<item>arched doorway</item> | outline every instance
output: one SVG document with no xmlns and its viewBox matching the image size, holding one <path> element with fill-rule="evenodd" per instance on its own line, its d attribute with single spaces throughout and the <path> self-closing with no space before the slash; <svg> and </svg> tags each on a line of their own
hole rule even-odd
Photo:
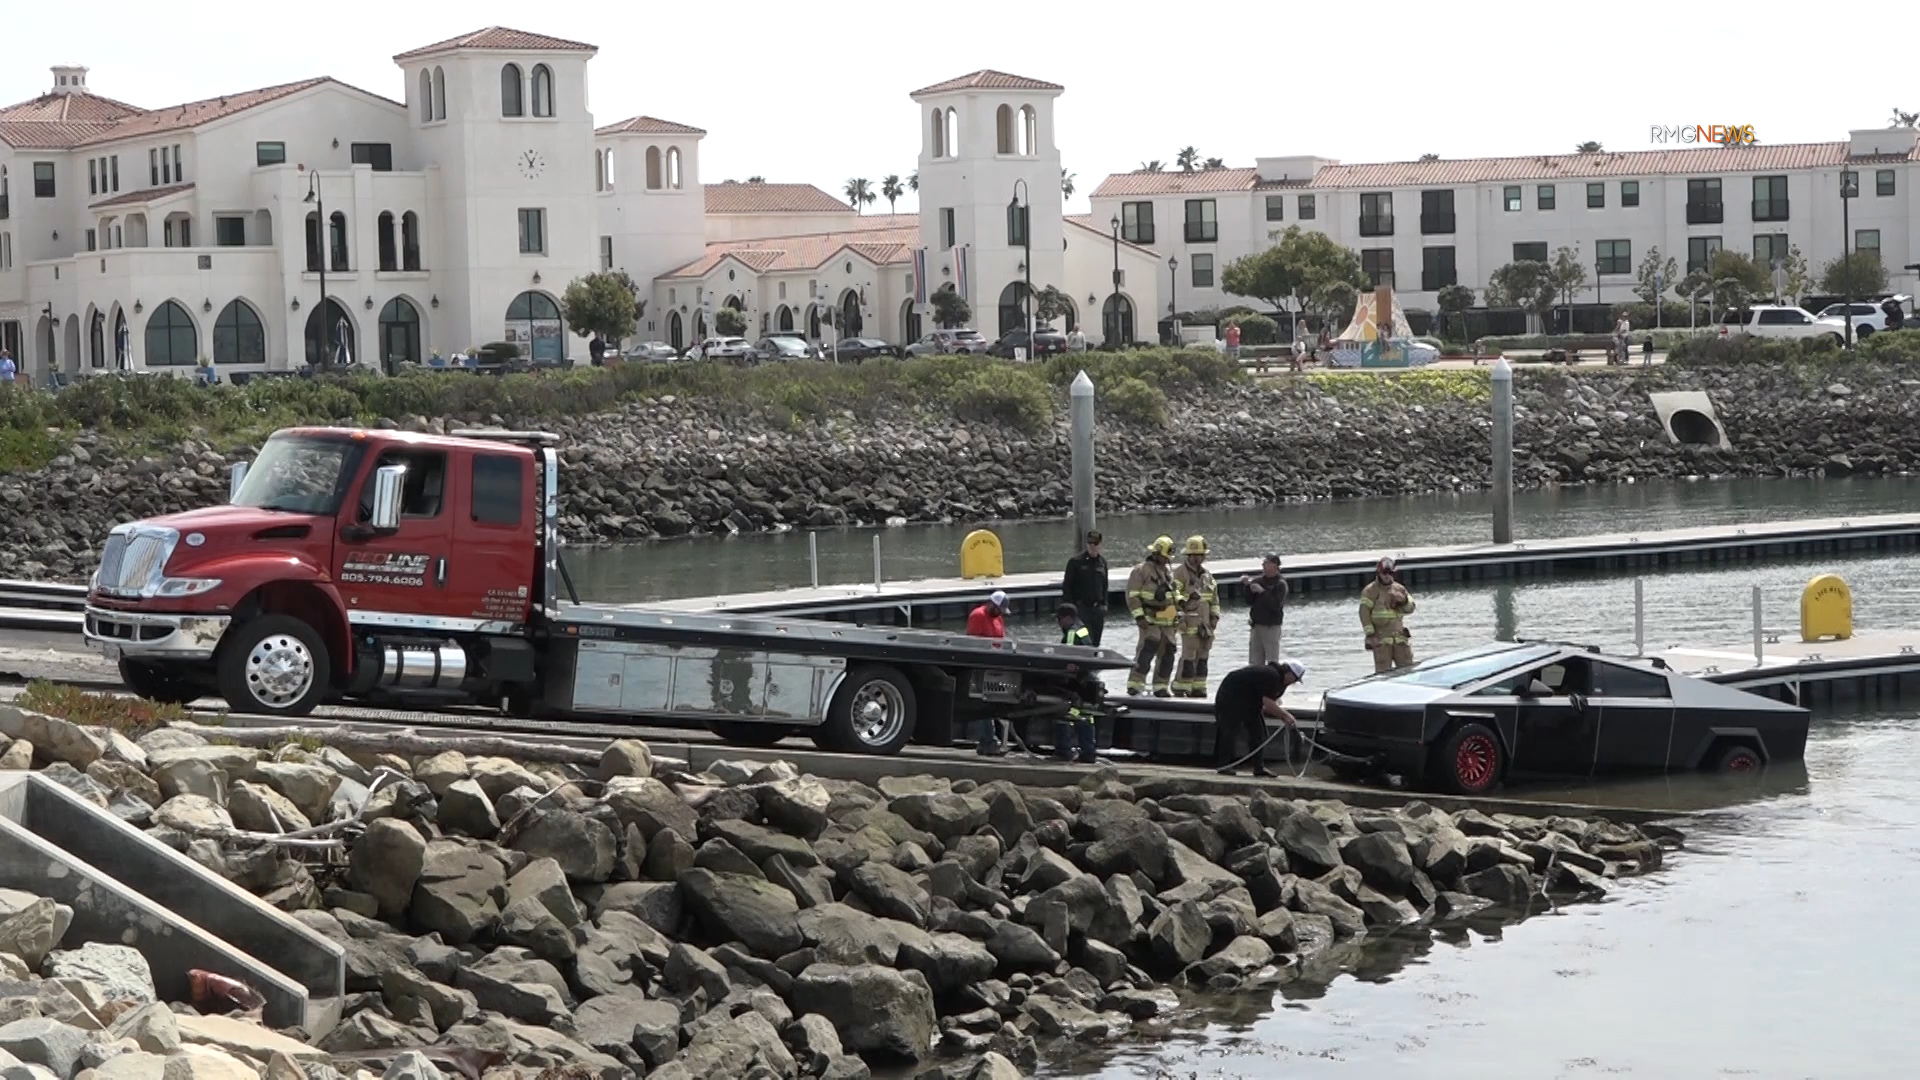
<svg viewBox="0 0 1920 1080">
<path fill-rule="evenodd" d="M 115 369 L 123 371 L 130 369 L 132 360 L 131 355 L 131 338 L 130 329 L 124 309 L 116 309 L 113 334 L 114 345 Z"/>
<path fill-rule="evenodd" d="M 1024 281 L 1015 281 L 1008 284 L 1000 295 L 998 306 L 999 333 L 1003 335 L 1014 330 L 1024 330 L 1026 326 L 1026 314 L 1025 301 L 1028 293 Z"/>
<path fill-rule="evenodd" d="M 902 305 L 901 322 L 903 330 L 903 344 L 912 344 L 917 342 L 923 337 L 922 318 L 911 299 Z"/>
<path fill-rule="evenodd" d="M 88 347 L 88 361 L 91 368 L 99 369 L 106 367 L 107 347 L 105 314 L 95 309 L 89 320 Z"/>
<path fill-rule="evenodd" d="M 783 303 L 778 309 L 776 322 L 777 330 L 784 332 L 790 332 L 794 330 L 794 318 L 792 309 Z"/>
<path fill-rule="evenodd" d="M 538 363 L 559 363 L 565 359 L 566 345 L 560 311 L 552 298 L 543 293 L 528 291 L 517 295 L 507 308 L 505 341 L 517 343 L 523 354 Z"/>
<path fill-rule="evenodd" d="M 59 357 L 57 345 L 57 322 L 42 315 L 36 337 L 36 352 L 38 353 L 40 370 L 50 373 L 59 370 Z"/>
<path fill-rule="evenodd" d="M 344 308 L 330 297 L 323 305 L 315 307 L 306 321 L 304 334 L 306 360 L 309 365 L 350 364 L 358 354 L 353 325 Z"/>
<path fill-rule="evenodd" d="M 63 348 L 72 369 L 77 370 L 82 353 L 82 338 L 79 314 L 71 314 L 66 317 Z"/>
<path fill-rule="evenodd" d="M 1103 321 L 1102 325 L 1103 343 L 1116 346 L 1126 346 L 1134 341 L 1134 313 L 1131 299 L 1118 294 L 1111 294 L 1103 304 Z"/>
<path fill-rule="evenodd" d="M 807 335 L 810 340 L 817 341 L 821 338 L 821 331 L 822 309 L 817 303 L 809 306 L 807 320 Z"/>
<path fill-rule="evenodd" d="M 682 316 L 677 312 L 671 312 L 667 321 L 669 344 L 677 352 L 683 352 L 686 347 L 684 337 Z"/>
<path fill-rule="evenodd" d="M 385 368 L 390 373 L 396 373 L 402 364 L 419 364 L 421 360 L 421 334 L 419 314 L 416 307 L 404 297 L 394 297 L 382 308 L 378 320 L 378 331 L 380 346 L 380 357 Z"/>
<path fill-rule="evenodd" d="M 843 293 L 840 301 L 839 328 L 841 337 L 856 337 L 862 335 L 864 328 L 859 294 L 855 290 L 849 289 Z"/>
<path fill-rule="evenodd" d="M 703 342 L 707 339 L 708 333 L 707 322 L 703 310 L 694 312 L 693 337 L 696 342 Z"/>
</svg>

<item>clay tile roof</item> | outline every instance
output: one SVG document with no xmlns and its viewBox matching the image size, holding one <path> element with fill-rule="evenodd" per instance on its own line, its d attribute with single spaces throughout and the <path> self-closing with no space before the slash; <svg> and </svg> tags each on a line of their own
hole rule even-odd
<svg viewBox="0 0 1920 1080">
<path fill-rule="evenodd" d="M 107 124 L 25 122 L 0 120 L 0 141 L 16 149 L 67 149 L 110 128 Z"/>
<path fill-rule="evenodd" d="M 540 34 L 496 26 L 478 30 L 395 55 L 393 59 L 396 63 L 440 53 L 464 49 L 479 50 L 568 51 L 597 52 L 597 46 Z"/>
<path fill-rule="evenodd" d="M 188 129 L 248 110 L 334 80 L 322 77 L 146 111 L 120 121 L 92 136 L 77 142 L 75 146 L 85 146 Z"/>
<path fill-rule="evenodd" d="M 102 209 L 128 205 L 146 204 L 159 201 L 192 190 L 195 186 L 193 182 L 180 183 L 128 192 L 88 204 L 91 209 Z"/>
<path fill-rule="evenodd" d="M 1093 192 L 1094 198 L 1163 195 L 1189 193 L 1219 193 L 1251 190 L 1258 181 L 1258 171 L 1252 167 L 1188 171 L 1140 171 L 1110 175 Z"/>
<path fill-rule="evenodd" d="M 596 135 L 633 134 L 687 135 L 705 136 L 707 131 L 692 126 L 646 116 L 637 116 L 596 129 Z"/>
<path fill-rule="evenodd" d="M 661 276 L 677 279 L 703 278 L 729 256 L 761 272 L 797 272 L 817 269 L 845 250 L 880 266 L 903 265 L 910 261 L 912 247 L 920 242 L 918 219 L 911 215 L 895 215 L 910 222 L 872 229 L 709 243 L 703 257 Z"/>
<path fill-rule="evenodd" d="M 89 123 L 111 122 L 144 111 L 138 107 L 112 99 L 84 92 L 63 94 L 47 93 L 36 98 L 0 109 L 0 122 Z"/>
<path fill-rule="evenodd" d="M 708 213 L 843 213 L 853 216 L 854 212 L 846 202 L 811 184 L 795 183 L 746 183 L 729 181 L 704 185 L 705 209 Z"/>
<path fill-rule="evenodd" d="M 1048 91 L 1061 91 L 1065 88 L 1058 84 L 987 69 L 983 69 L 975 72 L 928 86 L 913 92 L 912 96 L 969 89 L 990 89 Z"/>
<path fill-rule="evenodd" d="M 1850 160 L 1848 142 L 1831 142 L 1689 149 L 1591 153 L 1327 166 L 1320 170 L 1311 186 L 1341 188 L 1460 184 L 1481 182 L 1630 177 L 1638 175 L 1698 175 L 1836 167 Z"/>
</svg>

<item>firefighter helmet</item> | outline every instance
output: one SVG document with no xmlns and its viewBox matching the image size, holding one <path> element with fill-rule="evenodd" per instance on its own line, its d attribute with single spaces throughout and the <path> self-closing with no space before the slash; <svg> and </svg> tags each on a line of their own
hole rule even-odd
<svg viewBox="0 0 1920 1080">
<path fill-rule="evenodd" d="M 1163 535 L 1155 539 L 1150 545 L 1147 554 L 1152 555 L 1158 555 L 1162 557 L 1171 557 L 1175 542 L 1168 536 Z"/>
<path fill-rule="evenodd" d="M 1396 574 L 1396 561 L 1391 557 L 1382 557 L 1378 562 L 1376 568 L 1376 573 Z"/>
<path fill-rule="evenodd" d="M 1190 556 L 1197 555 L 1204 556 L 1208 554 L 1207 544 L 1203 536 L 1193 535 L 1185 541 L 1184 554 Z"/>
</svg>

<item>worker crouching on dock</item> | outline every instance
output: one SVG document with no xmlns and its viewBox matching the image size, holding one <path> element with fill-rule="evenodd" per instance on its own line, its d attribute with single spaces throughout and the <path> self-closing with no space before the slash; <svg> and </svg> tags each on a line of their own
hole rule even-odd
<svg viewBox="0 0 1920 1080">
<path fill-rule="evenodd" d="M 1410 633 L 1403 620 L 1416 609 L 1408 591 L 1398 580 L 1395 560 L 1384 556 L 1376 566 L 1376 578 L 1363 589 L 1360 601 L 1359 617 L 1365 634 L 1365 647 L 1372 653 L 1376 674 L 1398 668 L 1414 664 L 1410 641 Z"/>
</svg>

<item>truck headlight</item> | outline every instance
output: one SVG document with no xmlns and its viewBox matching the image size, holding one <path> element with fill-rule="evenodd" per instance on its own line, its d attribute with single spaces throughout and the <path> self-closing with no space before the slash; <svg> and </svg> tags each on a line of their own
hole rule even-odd
<svg viewBox="0 0 1920 1080">
<path fill-rule="evenodd" d="M 170 578 L 162 579 L 153 595 L 160 597 L 178 598 L 198 595 L 215 589 L 222 583 L 221 579 L 199 578 Z"/>
</svg>

